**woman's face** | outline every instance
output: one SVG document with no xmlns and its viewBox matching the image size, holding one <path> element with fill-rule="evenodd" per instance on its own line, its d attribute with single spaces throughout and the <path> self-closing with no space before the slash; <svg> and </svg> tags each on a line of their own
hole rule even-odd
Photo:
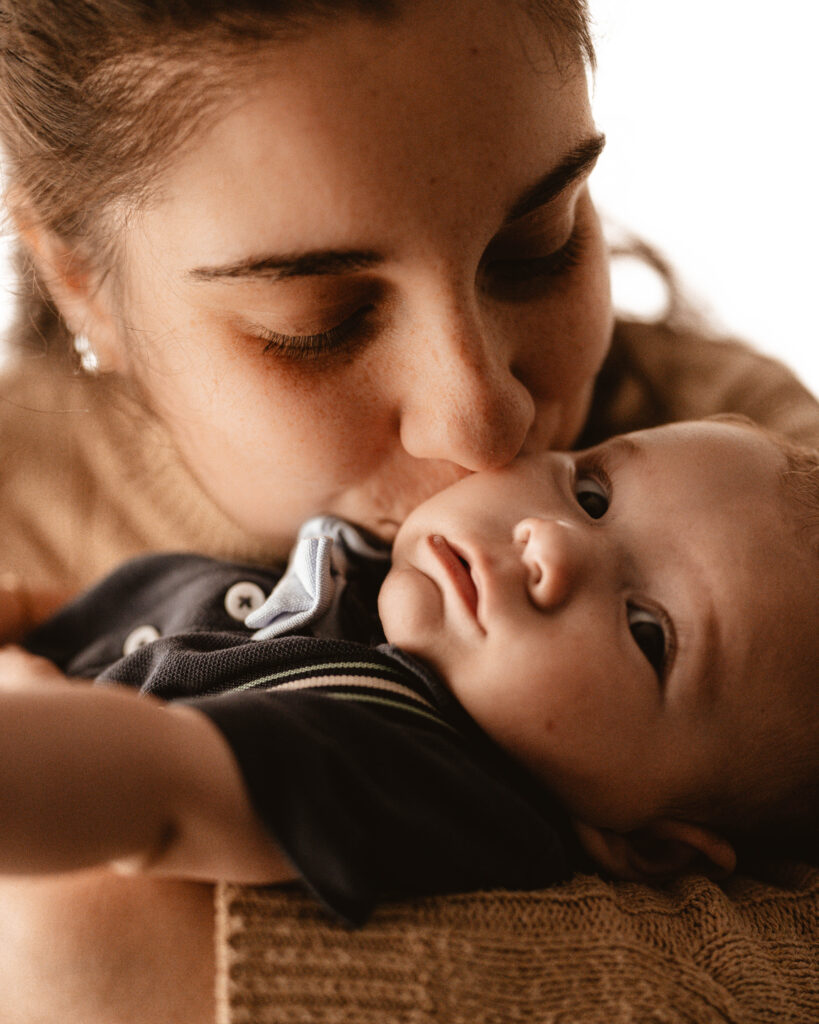
<svg viewBox="0 0 819 1024">
<path fill-rule="evenodd" d="M 550 42 L 526 15 L 494 0 L 418 0 L 395 22 L 348 19 L 320 25 L 301 39 L 274 44 L 260 60 L 251 90 L 169 168 L 160 197 L 125 227 L 125 323 L 116 345 L 116 364 L 131 376 L 205 490 L 240 525 L 283 549 L 309 514 L 331 512 L 352 519 L 388 539 L 417 503 L 468 472 L 506 464 L 521 448 L 570 447 L 586 418 L 593 382 L 610 342 L 611 316 L 605 250 L 585 182 L 601 144 L 588 107 L 585 75 L 579 62 L 556 65 Z"/>
</svg>

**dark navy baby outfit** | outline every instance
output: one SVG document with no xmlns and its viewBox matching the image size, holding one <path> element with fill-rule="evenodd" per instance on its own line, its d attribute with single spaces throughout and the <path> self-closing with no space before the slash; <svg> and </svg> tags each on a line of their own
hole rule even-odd
<svg viewBox="0 0 819 1024">
<path fill-rule="evenodd" d="M 315 894 L 350 924 L 362 923 L 377 902 L 392 898 L 488 888 L 531 889 L 568 877 L 569 829 L 564 811 L 488 739 L 426 666 L 384 641 L 374 603 L 389 560 L 365 539 L 358 546 L 348 524 L 323 519 L 327 536 L 301 538 L 287 574 L 185 554 L 151 555 L 128 562 L 29 636 L 27 648 L 54 661 L 67 675 L 129 685 L 168 701 L 184 701 L 208 716 L 223 733 L 235 754 L 256 812 Z M 293 569 L 301 556 L 301 574 Z"/>
</svg>

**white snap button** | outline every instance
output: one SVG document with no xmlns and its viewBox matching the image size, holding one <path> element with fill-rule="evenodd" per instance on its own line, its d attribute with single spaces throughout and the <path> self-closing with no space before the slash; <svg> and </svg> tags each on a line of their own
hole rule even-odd
<svg viewBox="0 0 819 1024">
<path fill-rule="evenodd" d="M 160 638 L 161 634 L 154 626 L 147 624 L 138 627 L 131 632 L 124 641 L 122 652 L 125 656 L 129 655 L 140 648 L 149 644 Z"/>
<path fill-rule="evenodd" d="M 250 581 L 242 581 L 231 586 L 225 595 L 224 602 L 225 609 L 233 619 L 243 622 L 248 615 L 262 605 L 266 599 L 266 594 L 259 585 Z"/>
</svg>

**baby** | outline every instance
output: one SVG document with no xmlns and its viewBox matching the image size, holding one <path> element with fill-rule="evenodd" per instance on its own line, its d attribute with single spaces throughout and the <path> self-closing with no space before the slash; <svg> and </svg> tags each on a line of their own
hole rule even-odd
<svg viewBox="0 0 819 1024">
<path fill-rule="evenodd" d="M 4 736 L 0 871 L 56 871 L 96 864 L 182 877 L 274 883 L 300 877 L 334 910 L 355 924 L 387 896 L 497 886 L 533 888 L 567 876 L 582 851 L 621 878 L 661 878 L 695 865 L 720 875 L 734 870 L 736 842 L 774 830 L 784 843 L 814 836 L 819 784 L 819 639 L 815 625 L 819 596 L 819 459 L 745 423 L 707 420 L 621 436 L 585 452 L 524 455 L 504 469 L 471 475 L 426 501 L 402 524 L 378 599 L 380 623 L 366 611 L 388 565 L 383 553 L 345 524 L 328 524 L 336 539 L 304 536 L 286 577 L 191 556 L 156 556 L 131 562 L 33 634 L 27 645 L 73 675 L 127 684 L 149 697 L 138 700 L 122 686 L 63 684 L 41 660 L 42 684 L 14 689 L 15 652 L 0 658 Z"/>
<path fill-rule="evenodd" d="M 622 876 L 682 867 L 693 847 L 723 870 L 734 867 L 734 852 L 724 838 L 769 827 L 797 834 L 814 830 L 819 802 L 819 465 L 816 453 L 791 448 L 748 424 L 712 421 L 677 425 L 614 439 L 588 452 L 524 457 L 505 470 L 471 476 L 429 500 L 409 517 L 395 543 L 392 568 L 378 602 L 389 640 L 429 662 L 474 720 L 568 806 L 584 843 L 595 859 Z"/>
</svg>

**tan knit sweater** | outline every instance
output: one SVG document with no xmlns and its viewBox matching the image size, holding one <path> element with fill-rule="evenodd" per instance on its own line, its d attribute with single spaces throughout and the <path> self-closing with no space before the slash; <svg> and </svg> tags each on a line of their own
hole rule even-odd
<svg viewBox="0 0 819 1024">
<path fill-rule="evenodd" d="M 542 893 L 452 896 L 381 908 L 366 928 L 352 934 L 329 921 L 300 893 L 226 886 L 216 888 L 219 1024 L 459 1024 L 673 1022 L 819 1022 L 819 872 L 780 865 L 760 880 L 738 877 L 719 887 L 699 878 L 686 878 L 663 892 L 584 877 Z M 270 554 L 243 535 L 214 508 L 154 427 L 136 423 L 103 382 L 88 382 L 28 356 L 0 382 L 0 490 L 0 569 L 13 569 L 33 581 L 82 587 L 126 557 L 143 550 L 196 550 L 232 558 L 265 561 Z M 801 441 L 819 444 L 819 406 L 782 366 L 734 344 L 719 344 L 644 325 L 621 326 L 599 386 L 586 441 L 624 430 L 724 411 L 742 412 Z"/>
<path fill-rule="evenodd" d="M 819 1017 L 819 871 L 794 865 L 768 869 L 765 883 L 737 876 L 720 887 L 701 877 L 685 877 L 663 891 L 581 875 L 566 885 L 535 893 L 482 893 L 402 903 L 381 908 L 366 927 L 354 933 L 331 921 L 305 895 L 230 886 L 218 891 L 218 1024 L 571 1024 L 816 1024 Z"/>
</svg>

